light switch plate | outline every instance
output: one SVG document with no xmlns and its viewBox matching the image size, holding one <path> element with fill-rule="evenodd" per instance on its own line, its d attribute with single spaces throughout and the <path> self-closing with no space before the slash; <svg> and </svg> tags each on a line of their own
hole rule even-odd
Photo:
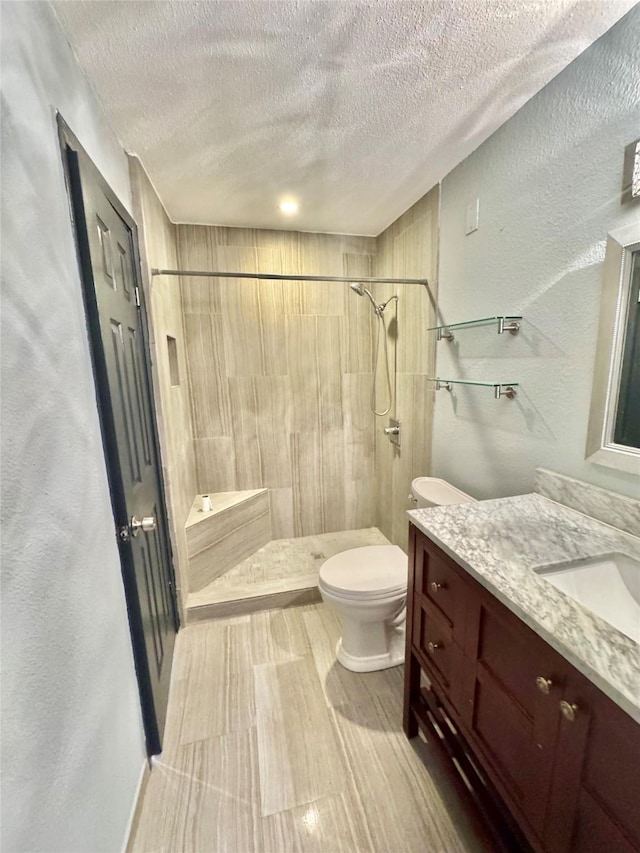
<svg viewBox="0 0 640 853">
<path fill-rule="evenodd" d="M 468 205 L 466 209 L 465 230 L 465 234 L 468 235 L 479 229 L 479 197 L 475 201 Z"/>
</svg>

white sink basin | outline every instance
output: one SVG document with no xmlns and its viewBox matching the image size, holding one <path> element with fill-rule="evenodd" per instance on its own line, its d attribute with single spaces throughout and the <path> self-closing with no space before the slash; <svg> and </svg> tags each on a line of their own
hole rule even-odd
<svg viewBox="0 0 640 853">
<path fill-rule="evenodd" d="M 625 635 L 640 644 L 640 561 L 621 553 L 611 553 L 579 560 L 539 567 L 533 569 L 564 593 L 599 616 Z"/>
</svg>

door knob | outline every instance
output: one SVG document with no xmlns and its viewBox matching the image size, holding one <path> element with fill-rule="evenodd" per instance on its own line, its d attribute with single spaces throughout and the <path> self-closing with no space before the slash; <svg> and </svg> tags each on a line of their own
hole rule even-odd
<svg viewBox="0 0 640 853">
<path fill-rule="evenodd" d="M 427 645 L 427 649 L 430 654 L 433 654 L 435 650 L 440 649 L 441 647 L 442 646 L 438 643 L 429 642 Z"/>
<path fill-rule="evenodd" d="M 577 710 L 578 712 L 578 705 L 570 703 L 564 700 L 559 702 L 561 712 L 567 721 L 571 722 L 575 721 Z"/>
<path fill-rule="evenodd" d="M 153 531 L 156 529 L 156 518 L 152 516 L 139 519 L 133 516 L 130 522 L 130 526 L 131 532 L 134 537 L 141 531 L 145 533 Z"/>
<path fill-rule="evenodd" d="M 439 590 L 443 588 L 443 586 L 441 583 L 437 582 L 433 581 L 435 582 L 431 582 L 430 586 L 433 592 L 433 593 L 437 593 Z"/>
</svg>

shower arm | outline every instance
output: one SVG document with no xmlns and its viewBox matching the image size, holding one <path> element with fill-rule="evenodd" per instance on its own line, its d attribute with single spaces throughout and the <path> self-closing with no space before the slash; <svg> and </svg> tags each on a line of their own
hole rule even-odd
<svg viewBox="0 0 640 853">
<path fill-rule="evenodd" d="M 326 276 L 279 274 L 266 273 L 226 272 L 219 272 L 195 270 L 182 270 L 151 268 L 152 277 L 163 275 L 171 276 L 228 278 L 275 280 L 330 282 L 385 284 L 412 284 L 428 286 L 429 282 L 425 279 L 392 278 L 372 277 Z"/>
<path fill-rule="evenodd" d="M 398 295 L 393 295 L 387 300 L 383 303 L 379 303 L 378 307 L 383 313 L 389 303 L 395 300 L 398 303 L 399 299 Z"/>
<path fill-rule="evenodd" d="M 367 296 L 376 314 L 380 318 L 382 318 L 385 310 L 389 303 L 395 300 L 396 302 L 400 301 L 398 295 L 393 295 L 383 303 L 377 303 L 372 294 L 361 282 L 350 284 L 350 288 L 359 296 Z"/>
</svg>

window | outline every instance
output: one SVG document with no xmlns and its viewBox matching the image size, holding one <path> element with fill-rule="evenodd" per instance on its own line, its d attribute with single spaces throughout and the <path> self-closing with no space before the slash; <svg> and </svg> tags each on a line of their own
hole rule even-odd
<svg viewBox="0 0 640 853">
<path fill-rule="evenodd" d="M 608 235 L 606 251 L 598 336 L 586 454 L 590 461 L 640 475 L 640 221 Z"/>
<path fill-rule="evenodd" d="M 632 256 L 628 304 L 626 314 L 626 327 L 624 334 L 621 374 L 614 428 L 614 443 L 634 448 L 640 448 L 640 250 L 635 250 Z"/>
</svg>

